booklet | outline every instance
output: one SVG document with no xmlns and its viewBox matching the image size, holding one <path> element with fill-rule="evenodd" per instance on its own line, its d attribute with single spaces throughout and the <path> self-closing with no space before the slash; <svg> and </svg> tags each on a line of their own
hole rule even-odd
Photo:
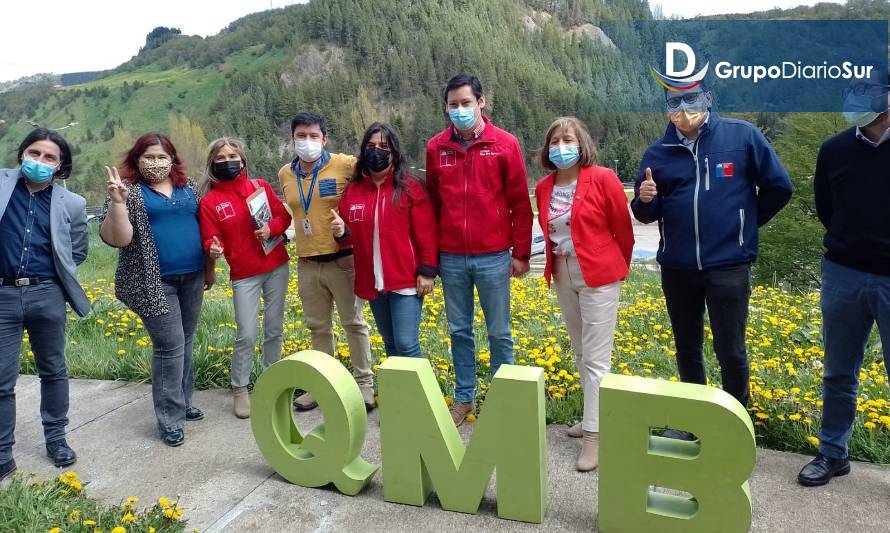
<svg viewBox="0 0 890 533">
<path fill-rule="evenodd" d="M 259 229 L 264 223 L 268 224 L 272 219 L 272 214 L 267 194 L 264 188 L 261 186 L 247 198 L 247 204 L 255 225 Z M 273 237 L 262 242 L 262 246 L 265 254 L 268 255 L 273 249 L 284 241 L 284 236 Z"/>
</svg>

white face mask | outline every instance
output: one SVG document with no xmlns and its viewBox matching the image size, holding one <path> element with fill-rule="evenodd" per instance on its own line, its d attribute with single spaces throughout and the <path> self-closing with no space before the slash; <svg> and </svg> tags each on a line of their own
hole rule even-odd
<svg viewBox="0 0 890 533">
<path fill-rule="evenodd" d="M 308 163 L 316 161 L 321 157 L 323 150 L 322 143 L 317 141 L 303 140 L 299 140 L 295 142 L 295 150 L 296 154 L 300 160 Z"/>
</svg>

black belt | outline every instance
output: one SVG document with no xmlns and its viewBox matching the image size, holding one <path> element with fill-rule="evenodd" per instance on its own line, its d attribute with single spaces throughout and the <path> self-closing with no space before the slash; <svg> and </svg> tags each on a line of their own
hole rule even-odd
<svg viewBox="0 0 890 533">
<path fill-rule="evenodd" d="M 13 286 L 20 287 L 33 285 L 37 285 L 43 283 L 58 283 L 58 278 L 52 277 L 24 277 L 22 278 L 0 278 L 0 286 Z"/>
<path fill-rule="evenodd" d="M 313 256 L 303 257 L 304 259 L 315 262 L 321 263 L 325 263 L 330 262 L 343 257 L 351 256 L 353 253 L 353 248 L 346 248 L 333 253 Z"/>
</svg>

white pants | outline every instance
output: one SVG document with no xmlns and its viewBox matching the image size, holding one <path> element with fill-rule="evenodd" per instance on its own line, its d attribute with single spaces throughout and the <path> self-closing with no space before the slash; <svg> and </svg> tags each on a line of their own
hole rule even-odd
<svg viewBox="0 0 890 533">
<path fill-rule="evenodd" d="M 555 257 L 555 281 L 557 297 L 571 340 L 584 397 L 582 429 L 589 432 L 599 432 L 599 391 L 602 378 L 610 369 L 615 327 L 617 315 L 621 281 L 598 287 L 588 287 L 584 281 L 577 257 L 573 255 Z"/>
<path fill-rule="evenodd" d="M 283 335 L 284 308 L 289 276 L 289 267 L 286 263 L 269 272 L 238 280 L 232 282 L 234 308 L 237 328 L 230 375 L 232 387 L 244 387 L 248 385 L 254 364 L 255 344 L 257 339 L 260 298 L 264 299 L 263 328 L 264 333 L 263 354 L 263 367 L 267 367 L 280 359 Z"/>
</svg>

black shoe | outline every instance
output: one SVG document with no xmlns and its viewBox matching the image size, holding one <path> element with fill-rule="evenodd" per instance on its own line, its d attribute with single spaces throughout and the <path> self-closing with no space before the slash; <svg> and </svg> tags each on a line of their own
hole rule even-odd
<svg viewBox="0 0 890 533">
<path fill-rule="evenodd" d="M 178 429 L 166 432 L 162 436 L 162 441 L 167 445 L 171 447 L 177 447 L 184 443 L 185 438 L 184 429 Z"/>
<path fill-rule="evenodd" d="M 64 467 L 69 466 L 75 463 L 77 458 L 76 453 L 69 447 L 64 439 L 46 444 L 46 449 L 48 457 L 53 460 L 53 462 L 56 467 Z"/>
<path fill-rule="evenodd" d="M 0 481 L 12 475 L 17 471 L 17 467 L 14 459 L 10 459 L 10 460 L 0 465 Z"/>
<path fill-rule="evenodd" d="M 192 406 L 187 409 L 185 417 L 187 421 L 196 421 L 204 419 L 204 412 L 196 407 Z"/>
<path fill-rule="evenodd" d="M 813 460 L 803 467 L 798 476 L 798 482 L 804 486 L 821 486 L 829 483 L 832 477 L 850 474 L 851 468 L 848 458 L 840 459 L 829 458 L 819 453 Z"/>
<path fill-rule="evenodd" d="M 699 439 L 693 434 L 685 431 L 673 429 L 667 429 L 662 432 L 660 436 L 667 438 L 693 442 Z"/>
</svg>

